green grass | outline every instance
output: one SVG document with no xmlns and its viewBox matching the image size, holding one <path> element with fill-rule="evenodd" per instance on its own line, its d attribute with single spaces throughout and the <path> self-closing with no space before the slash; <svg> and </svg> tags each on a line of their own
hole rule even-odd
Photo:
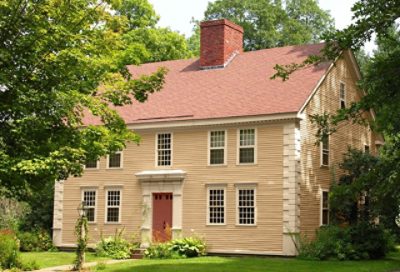
<svg viewBox="0 0 400 272">
<path fill-rule="evenodd" d="M 190 259 L 176 260 L 147 260 L 135 261 L 112 265 L 107 265 L 104 272 L 126 272 L 130 271 L 141 272 L 149 271 L 154 272 L 204 272 L 244 272 L 249 271 L 253 272 L 264 271 L 279 272 L 283 271 L 288 272 L 292 271 L 294 272 L 313 271 L 336 272 L 334 271 L 347 272 L 368 271 L 375 272 L 392 271 L 400 269 L 400 253 L 390 255 L 386 260 L 372 261 L 311 261 L 295 259 L 271 257 L 267 258 L 245 257 L 206 257 Z"/>
<path fill-rule="evenodd" d="M 30 262 L 35 261 L 39 267 L 39 268 L 43 268 L 56 266 L 72 264 L 75 258 L 75 252 L 21 252 L 21 258 L 23 262 Z M 96 257 L 93 253 L 86 253 L 86 261 L 89 262 L 105 260 L 108 258 Z"/>
</svg>

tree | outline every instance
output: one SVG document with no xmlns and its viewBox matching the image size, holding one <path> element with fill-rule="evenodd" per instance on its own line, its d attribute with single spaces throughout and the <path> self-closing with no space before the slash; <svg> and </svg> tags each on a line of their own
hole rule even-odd
<svg viewBox="0 0 400 272">
<path fill-rule="evenodd" d="M 209 20 L 225 18 L 234 22 L 244 28 L 244 49 L 247 51 L 281 46 L 316 42 L 320 41 L 322 33 L 333 27 L 333 20 L 328 13 L 320 8 L 316 0 L 287 0 L 284 5 L 281 0 L 218 0 L 209 3 L 205 15 L 205 20 Z"/>
<path fill-rule="evenodd" d="M 133 79 L 117 57 L 125 46 L 122 34 L 134 23 L 126 16 L 113 11 L 119 7 L 117 2 L 83 0 L 63 1 L 2 0 L 0 7 L 0 182 L 0 186 L 8 189 L 8 195 L 25 196 L 33 188 L 47 181 L 65 179 L 71 175 L 79 175 L 82 170 L 82 164 L 88 159 L 95 159 L 108 153 L 124 148 L 126 141 L 138 141 L 139 137 L 127 128 L 124 122 L 115 110 L 110 105 L 119 106 L 131 103 L 133 98 L 141 102 L 145 101 L 150 93 L 161 90 L 166 70 L 162 69 L 153 74 Z M 83 127 L 83 116 L 94 115 L 102 126 L 91 125 Z"/>
</svg>

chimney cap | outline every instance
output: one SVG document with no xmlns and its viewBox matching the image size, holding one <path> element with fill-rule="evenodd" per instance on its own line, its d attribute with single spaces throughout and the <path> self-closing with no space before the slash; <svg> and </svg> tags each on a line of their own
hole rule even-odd
<svg viewBox="0 0 400 272">
<path fill-rule="evenodd" d="M 229 20 L 225 19 L 219 19 L 215 20 L 201 21 L 200 26 L 201 28 L 213 26 L 224 25 L 228 26 L 242 33 L 244 32 L 242 27 L 236 24 Z"/>
</svg>

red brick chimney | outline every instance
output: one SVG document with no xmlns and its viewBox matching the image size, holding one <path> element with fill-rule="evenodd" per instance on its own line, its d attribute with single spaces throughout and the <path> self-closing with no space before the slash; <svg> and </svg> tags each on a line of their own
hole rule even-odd
<svg viewBox="0 0 400 272">
<path fill-rule="evenodd" d="M 215 68 L 223 68 L 239 53 L 243 52 L 243 28 L 226 19 L 222 19 L 220 20 L 205 21 L 200 24 L 201 31 L 200 42 L 200 65 L 202 69 Z"/>
</svg>

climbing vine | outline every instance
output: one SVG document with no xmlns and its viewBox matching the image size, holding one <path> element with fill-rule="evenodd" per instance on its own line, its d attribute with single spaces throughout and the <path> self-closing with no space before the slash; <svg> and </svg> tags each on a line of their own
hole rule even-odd
<svg viewBox="0 0 400 272">
<path fill-rule="evenodd" d="M 82 212 L 79 216 L 76 223 L 75 228 L 75 234 L 77 238 L 77 242 L 76 257 L 74 264 L 74 271 L 82 271 L 83 266 L 85 262 L 85 252 L 87 248 L 88 238 L 88 222 L 87 217 L 85 212 Z M 84 207 L 82 203 L 78 209 L 84 211 Z"/>
</svg>

